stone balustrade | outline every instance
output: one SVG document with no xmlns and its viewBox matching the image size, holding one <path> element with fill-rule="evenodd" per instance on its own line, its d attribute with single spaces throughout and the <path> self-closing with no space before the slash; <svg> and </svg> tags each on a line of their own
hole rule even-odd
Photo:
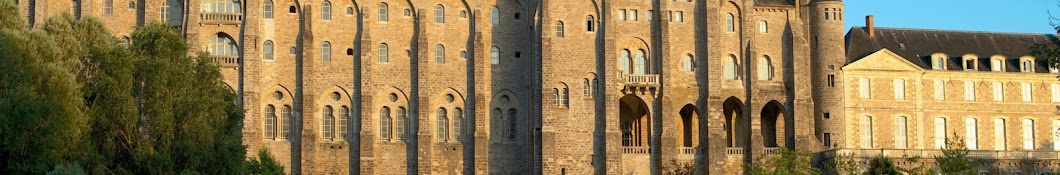
<svg viewBox="0 0 1060 175">
<path fill-rule="evenodd" d="M 238 56 L 210 56 L 211 61 L 222 67 L 238 67 L 239 63 L 239 59 Z"/>
<path fill-rule="evenodd" d="M 243 18 L 242 13 L 227 13 L 207 12 L 203 12 L 200 14 L 201 18 L 201 23 L 206 24 L 240 24 Z"/>
<path fill-rule="evenodd" d="M 624 77 L 625 82 L 625 86 L 630 87 L 659 87 L 659 75 L 655 74 L 625 74 Z"/>
<path fill-rule="evenodd" d="M 646 147 L 628 146 L 623 146 L 623 153 L 626 154 L 649 154 L 650 152 L 650 147 Z"/>
<path fill-rule="evenodd" d="M 942 150 L 938 149 L 839 149 L 826 152 L 826 156 L 834 156 L 837 154 L 845 155 L 858 158 L 871 158 L 881 156 L 893 158 L 911 157 L 930 158 L 943 156 Z M 1007 159 L 1019 159 L 1023 160 L 1030 159 L 1060 159 L 1060 152 L 1056 151 L 1037 150 L 1025 151 L 1011 151 L 989 150 L 969 150 L 968 157 L 982 159 L 1002 160 Z"/>
</svg>

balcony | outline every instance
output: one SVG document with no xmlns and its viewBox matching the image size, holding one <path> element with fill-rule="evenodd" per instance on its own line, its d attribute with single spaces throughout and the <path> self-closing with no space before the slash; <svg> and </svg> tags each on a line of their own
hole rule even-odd
<svg viewBox="0 0 1060 175">
<path fill-rule="evenodd" d="M 840 149 L 835 151 L 835 153 L 858 158 L 873 158 L 878 156 L 882 156 L 892 158 L 912 157 L 931 158 L 938 156 L 943 156 L 943 151 L 936 149 Z M 982 159 L 1000 160 L 1005 159 L 1036 160 L 1043 160 L 1047 159 L 1052 160 L 1060 159 L 1060 152 L 1054 151 L 1009 151 L 987 150 L 969 150 L 968 157 Z M 827 154 L 830 156 L 835 156 L 832 154 Z"/>
<path fill-rule="evenodd" d="M 696 148 L 694 147 L 681 147 L 679 148 L 680 154 L 687 155 L 694 155 L 696 152 Z"/>
<path fill-rule="evenodd" d="M 226 68 L 231 68 L 238 67 L 239 63 L 239 59 L 238 56 L 210 56 L 211 61 L 212 61 L 221 67 Z"/>
<path fill-rule="evenodd" d="M 768 148 L 764 148 L 764 153 L 767 155 L 777 155 L 781 154 L 781 150 L 777 147 L 766 147 Z"/>
<path fill-rule="evenodd" d="M 742 147 L 727 147 L 726 150 L 726 155 L 730 157 L 743 157 L 744 153 L 744 148 Z"/>
<path fill-rule="evenodd" d="M 624 82 L 626 87 L 659 87 L 659 75 L 655 74 L 626 74 L 622 76 L 624 77 Z"/>
<path fill-rule="evenodd" d="M 627 146 L 623 146 L 623 153 L 626 154 L 649 154 L 650 152 L 650 147 L 643 147 Z"/>
<path fill-rule="evenodd" d="M 201 15 L 201 23 L 206 24 L 219 24 L 217 25 L 226 24 L 237 25 L 241 23 L 243 17 L 241 13 L 230 13 L 208 12 L 203 12 L 199 15 Z"/>
</svg>

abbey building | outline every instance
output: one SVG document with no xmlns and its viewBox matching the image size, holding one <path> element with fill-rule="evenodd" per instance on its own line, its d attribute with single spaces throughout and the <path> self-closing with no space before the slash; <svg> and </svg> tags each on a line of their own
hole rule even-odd
<svg viewBox="0 0 1060 175">
<path fill-rule="evenodd" d="M 1041 161 L 1034 170 L 996 168 L 1005 172 L 1043 171 L 1041 165 L 1056 165 L 1058 138 L 1049 134 L 1060 127 L 1053 107 L 1060 97 L 1060 83 L 1045 63 L 1028 55 L 1029 44 L 1051 42 L 1046 35 L 1038 35 L 857 27 L 844 34 L 844 6 L 840 0 L 78 0 L 69 1 L 19 0 L 18 5 L 31 24 L 39 27 L 47 17 L 70 11 L 75 16 L 96 16 L 106 23 L 122 43 L 130 43 L 129 34 L 137 27 L 154 21 L 169 24 L 184 35 L 192 50 L 208 52 L 245 109 L 244 140 L 249 152 L 267 148 L 294 174 L 647 174 L 669 167 L 671 160 L 695 165 L 696 171 L 712 174 L 740 174 L 745 164 L 786 148 L 808 150 L 825 155 L 850 152 L 891 156 L 937 153 L 938 140 L 953 132 L 968 139 L 971 147 L 993 160 Z"/>
</svg>

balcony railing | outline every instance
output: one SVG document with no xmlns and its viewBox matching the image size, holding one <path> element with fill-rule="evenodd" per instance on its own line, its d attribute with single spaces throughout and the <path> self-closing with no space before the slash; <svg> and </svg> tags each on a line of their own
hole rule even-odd
<svg viewBox="0 0 1060 175">
<path fill-rule="evenodd" d="M 837 154 L 861 158 L 871 158 L 881 156 L 893 158 L 912 157 L 931 158 L 943 156 L 942 150 L 937 149 L 840 149 L 835 151 L 835 153 L 827 154 L 830 156 Z M 1056 151 L 1009 151 L 987 150 L 969 150 L 968 157 L 982 159 L 1060 159 L 1060 152 Z"/>
<path fill-rule="evenodd" d="M 768 148 L 764 148 L 764 153 L 768 155 L 779 155 L 781 150 L 777 147 L 766 147 Z"/>
<path fill-rule="evenodd" d="M 649 154 L 650 152 L 650 147 L 639 147 L 627 146 L 623 146 L 623 153 L 626 154 Z"/>
<path fill-rule="evenodd" d="M 201 17 L 202 23 L 211 24 L 238 24 L 242 21 L 243 17 L 241 13 L 229 13 L 207 12 L 201 12 Z"/>
<path fill-rule="evenodd" d="M 744 148 L 740 147 L 730 147 L 726 148 L 726 155 L 731 156 L 743 156 L 744 154 Z"/>
<path fill-rule="evenodd" d="M 210 56 L 210 59 L 215 63 L 222 67 L 237 67 L 239 64 L 239 60 L 238 56 Z"/>
<path fill-rule="evenodd" d="M 659 75 L 655 74 L 627 74 L 623 76 L 625 81 L 625 86 L 630 87 L 659 87 Z"/>
<path fill-rule="evenodd" d="M 690 155 L 692 155 L 696 153 L 696 148 L 694 147 L 680 147 L 679 149 L 681 154 Z"/>
</svg>

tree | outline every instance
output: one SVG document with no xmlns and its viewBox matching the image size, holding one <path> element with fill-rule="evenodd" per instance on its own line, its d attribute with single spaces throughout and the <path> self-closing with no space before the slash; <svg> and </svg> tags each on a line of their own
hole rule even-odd
<svg viewBox="0 0 1060 175">
<path fill-rule="evenodd" d="M 283 166 L 278 163 L 266 149 L 261 149 L 258 154 L 258 159 L 252 159 L 247 163 L 248 169 L 247 173 L 254 175 L 281 175 L 285 174 Z"/>
<path fill-rule="evenodd" d="M 755 163 L 747 165 L 746 169 L 747 174 L 756 175 L 812 175 L 821 174 L 821 171 L 810 164 L 812 154 L 810 151 L 802 150 L 790 150 L 786 148 L 781 148 L 778 155 L 767 156 Z"/>
<path fill-rule="evenodd" d="M 692 175 L 694 170 L 694 166 L 690 163 L 685 163 L 679 162 L 676 160 L 670 160 L 670 164 L 665 166 L 664 165 L 662 174 L 667 175 Z"/>
<path fill-rule="evenodd" d="M 1036 43 L 1030 47 L 1031 53 L 1039 62 L 1043 61 L 1047 64 L 1049 68 L 1056 69 L 1060 69 L 1060 46 L 1060 39 L 1054 37 L 1050 37 L 1050 41 L 1043 43 Z M 1052 15 L 1051 12 L 1047 12 L 1050 21 L 1049 23 L 1057 33 L 1060 33 L 1060 18 Z M 1060 2 L 1056 5 L 1060 6 Z"/>
<path fill-rule="evenodd" d="M 941 171 L 942 174 L 950 174 L 954 175 L 958 174 L 971 175 L 977 174 L 978 168 L 977 162 L 968 157 L 969 150 L 966 147 L 963 138 L 960 138 L 955 132 L 952 137 L 946 139 L 946 143 L 947 147 L 943 148 L 942 151 L 943 155 L 935 157 L 938 167 Z"/>
<path fill-rule="evenodd" d="M 881 156 L 878 156 L 870 160 L 870 168 L 863 174 L 868 175 L 896 175 L 900 174 L 898 169 L 895 164 L 893 160 L 889 158 Z"/>
</svg>

